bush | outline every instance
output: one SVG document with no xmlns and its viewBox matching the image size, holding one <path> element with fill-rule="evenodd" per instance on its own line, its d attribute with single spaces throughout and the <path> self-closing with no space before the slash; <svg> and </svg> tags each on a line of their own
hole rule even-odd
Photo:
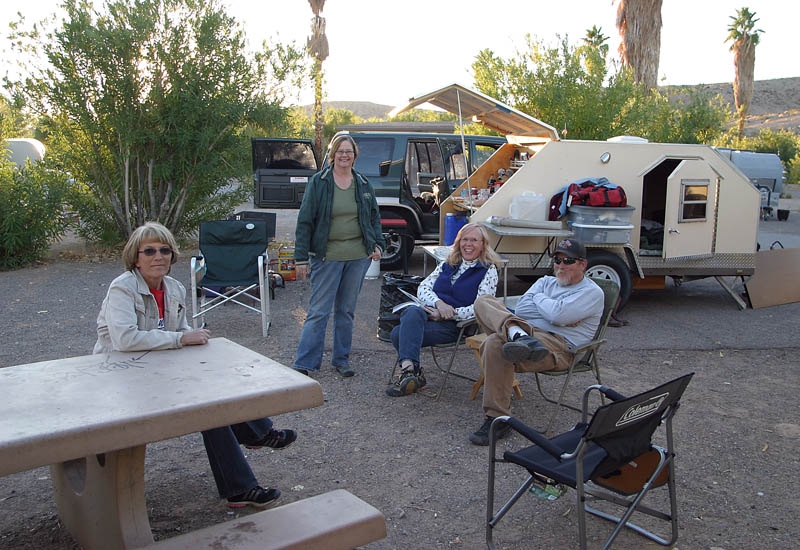
<svg viewBox="0 0 800 550">
<path fill-rule="evenodd" d="M 19 169 L 3 158 L 0 162 L 0 271 L 19 268 L 39 260 L 48 250 L 50 243 L 64 233 L 69 223 L 63 214 L 63 207 L 69 185 L 66 175 L 62 172 L 48 169 L 45 162 Z"/>
</svg>

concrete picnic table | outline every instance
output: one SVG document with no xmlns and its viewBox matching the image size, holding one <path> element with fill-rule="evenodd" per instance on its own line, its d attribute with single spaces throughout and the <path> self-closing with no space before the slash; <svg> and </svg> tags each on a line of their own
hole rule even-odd
<svg viewBox="0 0 800 550">
<path fill-rule="evenodd" d="M 6 475 L 50 464 L 60 518 L 74 537 L 85 549 L 139 548 L 153 543 L 144 495 L 145 448 L 148 443 L 249 420 L 323 405 L 322 389 L 316 381 L 225 338 L 212 338 L 206 346 L 189 346 L 178 350 L 126 352 L 92 355 L 0 368 L 0 475 Z"/>
</svg>

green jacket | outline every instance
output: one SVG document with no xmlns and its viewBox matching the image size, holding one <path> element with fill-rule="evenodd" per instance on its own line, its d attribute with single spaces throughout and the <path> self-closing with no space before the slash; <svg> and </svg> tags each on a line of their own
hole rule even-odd
<svg viewBox="0 0 800 550">
<path fill-rule="evenodd" d="M 325 258 L 332 215 L 332 208 L 334 189 L 333 169 L 329 167 L 313 175 L 306 187 L 297 220 L 294 257 L 297 264 L 306 264 L 310 257 Z M 377 245 L 381 251 L 386 248 L 382 233 L 379 209 L 372 186 L 365 177 L 353 170 L 354 190 L 358 213 L 358 219 L 364 243 L 365 257 L 372 253 Z"/>
</svg>

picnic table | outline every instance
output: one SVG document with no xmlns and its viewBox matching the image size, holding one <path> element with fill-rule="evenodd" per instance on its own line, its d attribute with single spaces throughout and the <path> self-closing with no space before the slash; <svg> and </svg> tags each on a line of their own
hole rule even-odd
<svg viewBox="0 0 800 550">
<path fill-rule="evenodd" d="M 85 549 L 139 548 L 154 543 L 144 498 L 145 447 L 148 443 L 249 420 L 323 405 L 323 391 L 316 381 L 225 338 L 212 338 L 206 346 L 189 346 L 179 350 L 126 352 L 92 355 L 0 368 L 0 476 L 50 464 L 60 520 Z"/>
</svg>

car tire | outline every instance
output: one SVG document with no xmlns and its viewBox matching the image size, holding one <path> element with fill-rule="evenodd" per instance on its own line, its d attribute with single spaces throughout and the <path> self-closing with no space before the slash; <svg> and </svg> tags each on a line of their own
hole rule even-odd
<svg viewBox="0 0 800 550">
<path fill-rule="evenodd" d="M 413 252 L 414 248 L 414 240 L 413 236 L 393 231 L 393 232 L 383 234 L 386 244 L 386 248 L 383 252 L 381 260 L 381 271 L 389 271 L 399 269 L 403 267 L 404 257 L 406 262 Z"/>
</svg>

